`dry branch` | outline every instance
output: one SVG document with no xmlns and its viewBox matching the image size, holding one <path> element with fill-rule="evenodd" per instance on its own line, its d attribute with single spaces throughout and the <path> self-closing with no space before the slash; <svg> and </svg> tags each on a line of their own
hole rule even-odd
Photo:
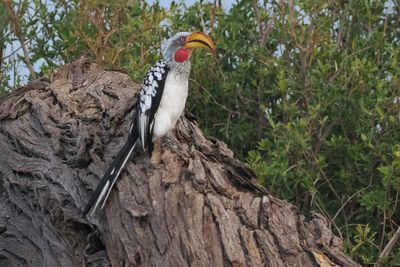
<svg viewBox="0 0 400 267">
<path fill-rule="evenodd" d="M 117 266 L 360 266 L 343 254 L 340 240 L 332 234 L 327 220 L 318 214 L 307 221 L 294 206 L 270 196 L 254 182 L 253 174 L 245 165 L 234 158 L 232 153 L 222 142 L 205 138 L 195 123 L 183 117 L 178 123 L 177 130 L 163 138 L 163 163 L 153 167 L 144 153 L 138 153 L 132 157 L 111 195 L 105 209 L 93 217 L 82 217 L 81 212 L 95 186 L 118 150 L 124 143 L 128 127 L 134 112 L 133 108 L 138 87 L 127 75 L 114 71 L 107 71 L 94 64 L 81 60 L 57 70 L 50 83 L 37 82 L 0 100 L 0 202 L 0 266 Z"/>
<path fill-rule="evenodd" d="M 18 39 L 22 48 L 24 56 L 24 61 L 28 68 L 31 76 L 32 80 L 36 80 L 37 78 L 32 64 L 30 60 L 29 53 L 28 49 L 25 43 L 25 38 L 21 29 L 20 22 L 17 14 L 14 12 L 13 7 L 12 1 L 8 0 L 3 0 L 2 2 L 6 8 L 7 12 L 13 31 L 15 35 Z"/>
</svg>

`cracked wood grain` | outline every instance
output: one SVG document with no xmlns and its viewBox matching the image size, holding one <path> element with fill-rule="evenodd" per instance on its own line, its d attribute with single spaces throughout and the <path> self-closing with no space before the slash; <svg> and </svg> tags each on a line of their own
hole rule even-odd
<svg viewBox="0 0 400 267">
<path fill-rule="evenodd" d="M 163 138 L 162 164 L 152 167 L 146 154 L 139 150 L 130 160 L 111 194 L 105 209 L 91 217 L 82 217 L 81 212 L 102 175 L 125 140 L 128 127 L 133 115 L 136 96 L 139 86 L 123 73 L 107 70 L 82 59 L 57 70 L 49 83 L 38 81 L 7 96 L 0 100 L 0 252 L 0 266 L 360 266 L 343 253 L 340 240 L 332 234 L 327 220 L 317 213 L 308 221 L 292 205 L 271 196 L 254 181 L 253 172 L 237 159 L 222 141 L 206 139 L 195 122 L 181 117 L 175 130 Z"/>
</svg>

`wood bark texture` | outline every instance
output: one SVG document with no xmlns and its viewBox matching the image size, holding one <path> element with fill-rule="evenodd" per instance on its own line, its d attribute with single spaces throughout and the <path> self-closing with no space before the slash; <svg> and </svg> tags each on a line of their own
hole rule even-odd
<svg viewBox="0 0 400 267">
<path fill-rule="evenodd" d="M 153 167 L 146 152 L 138 151 L 127 164 L 114 188 L 104 209 L 92 216 L 83 217 L 82 212 L 92 192 L 115 155 L 125 142 L 139 87 L 127 75 L 117 71 L 106 70 L 83 59 L 58 69 L 48 81 L 37 81 L 2 98 L 0 104 L 0 266 L 235 266 L 359 266 L 342 252 L 341 240 L 333 235 L 328 221 L 318 214 L 307 220 L 290 204 L 272 197 L 255 182 L 253 173 L 244 164 L 237 160 L 223 142 L 205 138 L 196 123 L 184 117 L 179 120 L 176 129 L 162 139 L 162 164 Z"/>
</svg>

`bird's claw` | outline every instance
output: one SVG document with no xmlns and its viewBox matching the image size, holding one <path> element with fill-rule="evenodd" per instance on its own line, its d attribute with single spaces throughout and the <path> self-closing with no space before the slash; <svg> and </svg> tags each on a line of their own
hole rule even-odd
<svg viewBox="0 0 400 267">
<path fill-rule="evenodd" d="M 161 156 L 161 155 L 160 151 L 153 151 L 150 161 L 152 165 L 160 165 L 162 161 Z"/>
</svg>

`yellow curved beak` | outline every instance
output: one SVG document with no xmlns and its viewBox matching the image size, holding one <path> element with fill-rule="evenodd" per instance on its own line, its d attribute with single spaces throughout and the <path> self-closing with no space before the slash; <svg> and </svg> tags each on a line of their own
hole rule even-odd
<svg viewBox="0 0 400 267">
<path fill-rule="evenodd" d="M 201 48 L 205 48 L 209 50 L 215 55 L 216 49 L 215 45 L 209 36 L 204 33 L 200 32 L 192 32 L 186 39 L 185 45 L 182 47 L 186 49 Z"/>
</svg>

